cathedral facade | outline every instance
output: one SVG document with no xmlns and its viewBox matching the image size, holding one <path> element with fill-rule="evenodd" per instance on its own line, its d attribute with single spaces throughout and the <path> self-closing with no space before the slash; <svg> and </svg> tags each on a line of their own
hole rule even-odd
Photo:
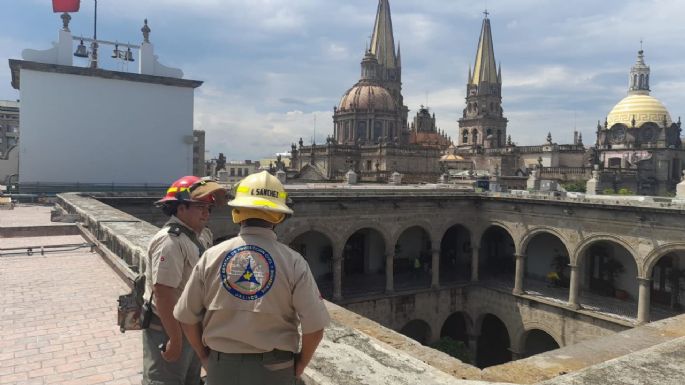
<svg viewBox="0 0 685 385">
<path fill-rule="evenodd" d="M 360 79 L 344 93 L 333 112 L 333 135 L 328 137 L 325 144 L 305 146 L 302 140 L 292 145 L 290 177 L 304 181 L 342 181 L 351 169 L 364 182 L 389 182 L 392 174 L 402 173 L 404 182 L 433 182 L 449 180 L 453 174 L 461 178 L 481 179 L 495 178 L 499 187 L 506 189 L 526 188 L 526 179 L 536 170 L 536 177 L 559 182 L 585 182 L 595 177 L 599 193 L 617 192 L 622 189 L 634 193 L 649 195 L 668 194 L 681 179 L 685 156 L 681 139 L 681 121 L 673 122 L 668 111 L 659 100 L 649 95 L 650 70 L 644 61 L 644 53 L 640 49 L 636 64 L 631 68 L 628 95 L 611 110 L 604 123 L 597 126 L 596 141 L 593 147 L 585 147 L 581 133 L 575 132 L 573 143 L 561 144 L 554 142 L 551 132 L 541 134 L 540 145 L 517 146 L 507 131 L 507 122 L 502 105 L 502 72 L 496 61 L 490 20 L 486 10 L 482 23 L 473 66 L 468 69 L 465 103 L 456 133 L 456 145 L 447 134 L 436 127 L 435 116 L 427 107 L 421 106 L 410 124 L 409 111 L 402 94 L 402 64 L 400 48 L 395 46 L 389 0 L 379 0 L 371 41 L 362 58 Z"/>
<path fill-rule="evenodd" d="M 607 116 L 603 125 L 598 121 L 596 136 L 596 142 L 593 162 L 597 165 L 599 171 L 598 192 L 623 190 L 643 195 L 664 195 L 674 191 L 677 184 L 681 181 L 685 151 L 682 144 L 680 117 L 677 122 L 673 122 L 670 113 L 660 100 L 650 95 L 650 68 L 645 62 L 642 48 L 638 53 L 637 60 L 630 70 L 628 92 L 627 96 L 617 103 Z"/>
<path fill-rule="evenodd" d="M 410 126 L 408 122 L 409 108 L 405 106 L 402 91 L 402 73 L 400 48 L 395 46 L 389 0 L 379 0 L 370 46 L 366 49 L 361 64 L 360 80 L 344 93 L 333 112 L 333 135 L 328 137 L 325 144 L 305 146 L 302 140 L 291 148 L 292 167 L 296 172 L 294 177 L 304 181 L 340 181 L 351 170 L 358 174 L 362 181 L 377 182 L 387 182 L 392 173 L 399 172 L 406 182 L 436 182 L 440 174 L 439 160 L 443 151 L 452 144 L 447 135 L 435 127 L 435 115 L 431 116 L 428 108 L 422 106 Z"/>
</svg>

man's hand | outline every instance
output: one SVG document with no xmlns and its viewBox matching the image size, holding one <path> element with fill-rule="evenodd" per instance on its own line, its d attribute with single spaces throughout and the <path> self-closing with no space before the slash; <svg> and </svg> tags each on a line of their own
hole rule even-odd
<svg viewBox="0 0 685 385">
<path fill-rule="evenodd" d="M 299 379 L 303 373 L 307 365 L 307 363 L 305 363 L 301 360 L 299 359 L 299 355 L 297 355 L 295 361 L 295 377 Z"/>
<path fill-rule="evenodd" d="M 203 356 L 205 357 L 200 357 L 201 364 L 205 371 L 205 372 L 208 371 L 208 356 Z"/>
<path fill-rule="evenodd" d="M 168 362 L 176 362 L 180 358 L 182 351 L 182 341 L 174 341 L 170 338 L 165 345 L 165 350 L 161 352 L 163 359 Z"/>
<path fill-rule="evenodd" d="M 300 353 L 296 355 L 295 364 L 295 376 L 299 378 L 310 361 L 319 343 L 323 337 L 324 333 L 323 329 L 310 333 L 302 334 L 302 340 L 301 349 Z"/>
</svg>

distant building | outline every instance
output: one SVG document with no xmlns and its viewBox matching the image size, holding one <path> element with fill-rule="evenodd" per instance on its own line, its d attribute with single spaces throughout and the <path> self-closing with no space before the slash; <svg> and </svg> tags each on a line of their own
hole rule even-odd
<svg viewBox="0 0 685 385">
<path fill-rule="evenodd" d="M 249 160 L 244 161 L 230 161 L 225 164 L 225 169 L 217 172 L 217 178 L 220 182 L 233 183 L 237 183 L 245 177 L 251 174 L 258 172 L 261 163 Z"/>
<path fill-rule="evenodd" d="M 501 187 L 505 189 L 519 189 L 532 169 L 539 169 L 542 177 L 549 179 L 563 181 L 583 181 L 590 178 L 591 168 L 587 159 L 587 151 L 583 144 L 580 135 L 576 134 L 573 144 L 556 144 L 549 132 L 543 144 L 530 146 L 517 146 L 507 133 L 507 123 L 502 106 L 502 81 L 501 68 L 496 63 L 490 20 L 487 13 L 483 19 L 473 67 L 469 67 L 466 89 L 465 107 L 459 120 L 459 130 L 458 145 L 444 155 L 451 160 L 442 162 L 449 175 L 466 175 L 464 162 L 471 162 L 473 170 L 469 175 L 476 176 L 502 176 Z"/>
<path fill-rule="evenodd" d="M 124 44 L 120 44 L 114 49 L 123 50 L 123 57 L 137 60 L 138 68 L 136 72 L 123 72 L 100 69 L 96 57 L 101 61 L 108 56 L 107 42 L 100 42 L 101 55 L 95 56 L 79 43 L 77 53 L 90 57 L 92 63 L 88 68 L 73 66 L 73 50 L 80 40 L 72 37 L 67 20 L 54 47 L 44 51 L 26 50 L 22 52 L 22 60 L 10 60 L 12 86 L 21 92 L 21 125 L 22 137 L 19 143 L 19 188 L 21 192 L 55 192 L 67 190 L 140 189 L 166 186 L 181 175 L 193 174 L 193 124 L 194 90 L 203 82 L 183 79 L 183 71 L 163 66 L 159 63 L 149 40 L 150 30 L 146 22 L 143 28 L 143 42 L 138 46 L 128 47 L 128 54 Z"/>
<path fill-rule="evenodd" d="M 19 110 L 20 106 L 18 101 L 0 101 L 0 159 L 8 153 L 9 149 L 17 145 L 19 138 Z"/>
<path fill-rule="evenodd" d="M 205 152 L 205 131 L 201 130 L 193 130 L 193 175 L 202 177 L 206 175 Z"/>
<path fill-rule="evenodd" d="M 333 114 L 333 135 L 328 137 L 325 144 L 305 146 L 301 138 L 298 146 L 292 145 L 291 159 L 294 178 L 303 181 L 341 181 L 350 169 L 354 170 L 364 182 L 387 182 L 395 171 L 401 173 L 405 182 L 436 182 L 440 174 L 439 160 L 442 153 L 451 143 L 446 135 L 435 128 L 435 117 L 430 115 L 428 109 L 422 106 L 410 129 L 408 125 L 408 107 L 404 105 L 402 90 L 402 69 L 400 47 L 395 47 L 390 9 L 388 0 L 379 0 L 376 17 L 370 44 L 362 59 L 360 80 L 343 95 Z"/>
<path fill-rule="evenodd" d="M 18 154 L 19 150 L 18 146 L 19 136 L 19 101 L 0 101 L 0 184 L 7 185 L 16 180 L 18 172 Z M 12 176 L 12 181 L 9 180 Z"/>
<path fill-rule="evenodd" d="M 645 63 L 643 50 L 639 50 L 635 65 L 630 70 L 628 95 L 613 107 L 602 126 L 598 121 L 596 149 L 593 161 L 601 171 L 599 177 L 599 192 L 607 190 L 617 191 L 623 189 L 643 195 L 660 195 L 674 192 L 676 186 L 681 180 L 681 175 L 685 161 L 685 151 L 682 144 L 680 119 L 674 123 L 669 112 L 658 99 L 650 95 L 650 68 Z"/>
</svg>

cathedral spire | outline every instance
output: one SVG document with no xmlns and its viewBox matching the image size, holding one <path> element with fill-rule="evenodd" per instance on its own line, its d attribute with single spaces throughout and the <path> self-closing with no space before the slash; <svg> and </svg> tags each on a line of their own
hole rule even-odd
<svg viewBox="0 0 685 385">
<path fill-rule="evenodd" d="M 483 20 L 481 32 L 477 50 L 473 72 L 473 77 L 469 80 L 471 84 L 477 85 L 484 82 L 499 84 L 500 83 L 496 65 L 491 30 L 490 21 L 488 17 L 489 14 L 486 9 L 484 13 L 485 16 Z"/>
<path fill-rule="evenodd" d="M 379 0 L 378 8 L 370 46 L 371 51 L 377 59 L 380 65 L 388 69 L 392 69 L 397 67 L 397 58 L 395 54 L 395 49 L 393 32 L 389 1 L 387 0 Z"/>
<path fill-rule="evenodd" d="M 641 48 L 638 52 L 638 56 L 635 65 L 631 67 L 629 83 L 629 94 L 639 94 L 648 95 L 650 91 L 649 86 L 650 67 L 644 63 L 644 52 L 642 49 L 642 41 L 641 43 Z"/>
</svg>

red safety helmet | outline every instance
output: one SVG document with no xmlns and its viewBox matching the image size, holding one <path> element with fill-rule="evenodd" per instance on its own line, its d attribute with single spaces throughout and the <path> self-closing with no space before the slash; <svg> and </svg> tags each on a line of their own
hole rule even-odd
<svg viewBox="0 0 685 385">
<path fill-rule="evenodd" d="M 213 180 L 205 180 L 195 176 L 185 176 L 175 181 L 168 189 L 165 196 L 161 199 L 155 202 L 156 205 L 162 205 L 168 202 L 195 202 L 221 204 L 225 204 L 226 198 L 226 190 Z"/>
</svg>

